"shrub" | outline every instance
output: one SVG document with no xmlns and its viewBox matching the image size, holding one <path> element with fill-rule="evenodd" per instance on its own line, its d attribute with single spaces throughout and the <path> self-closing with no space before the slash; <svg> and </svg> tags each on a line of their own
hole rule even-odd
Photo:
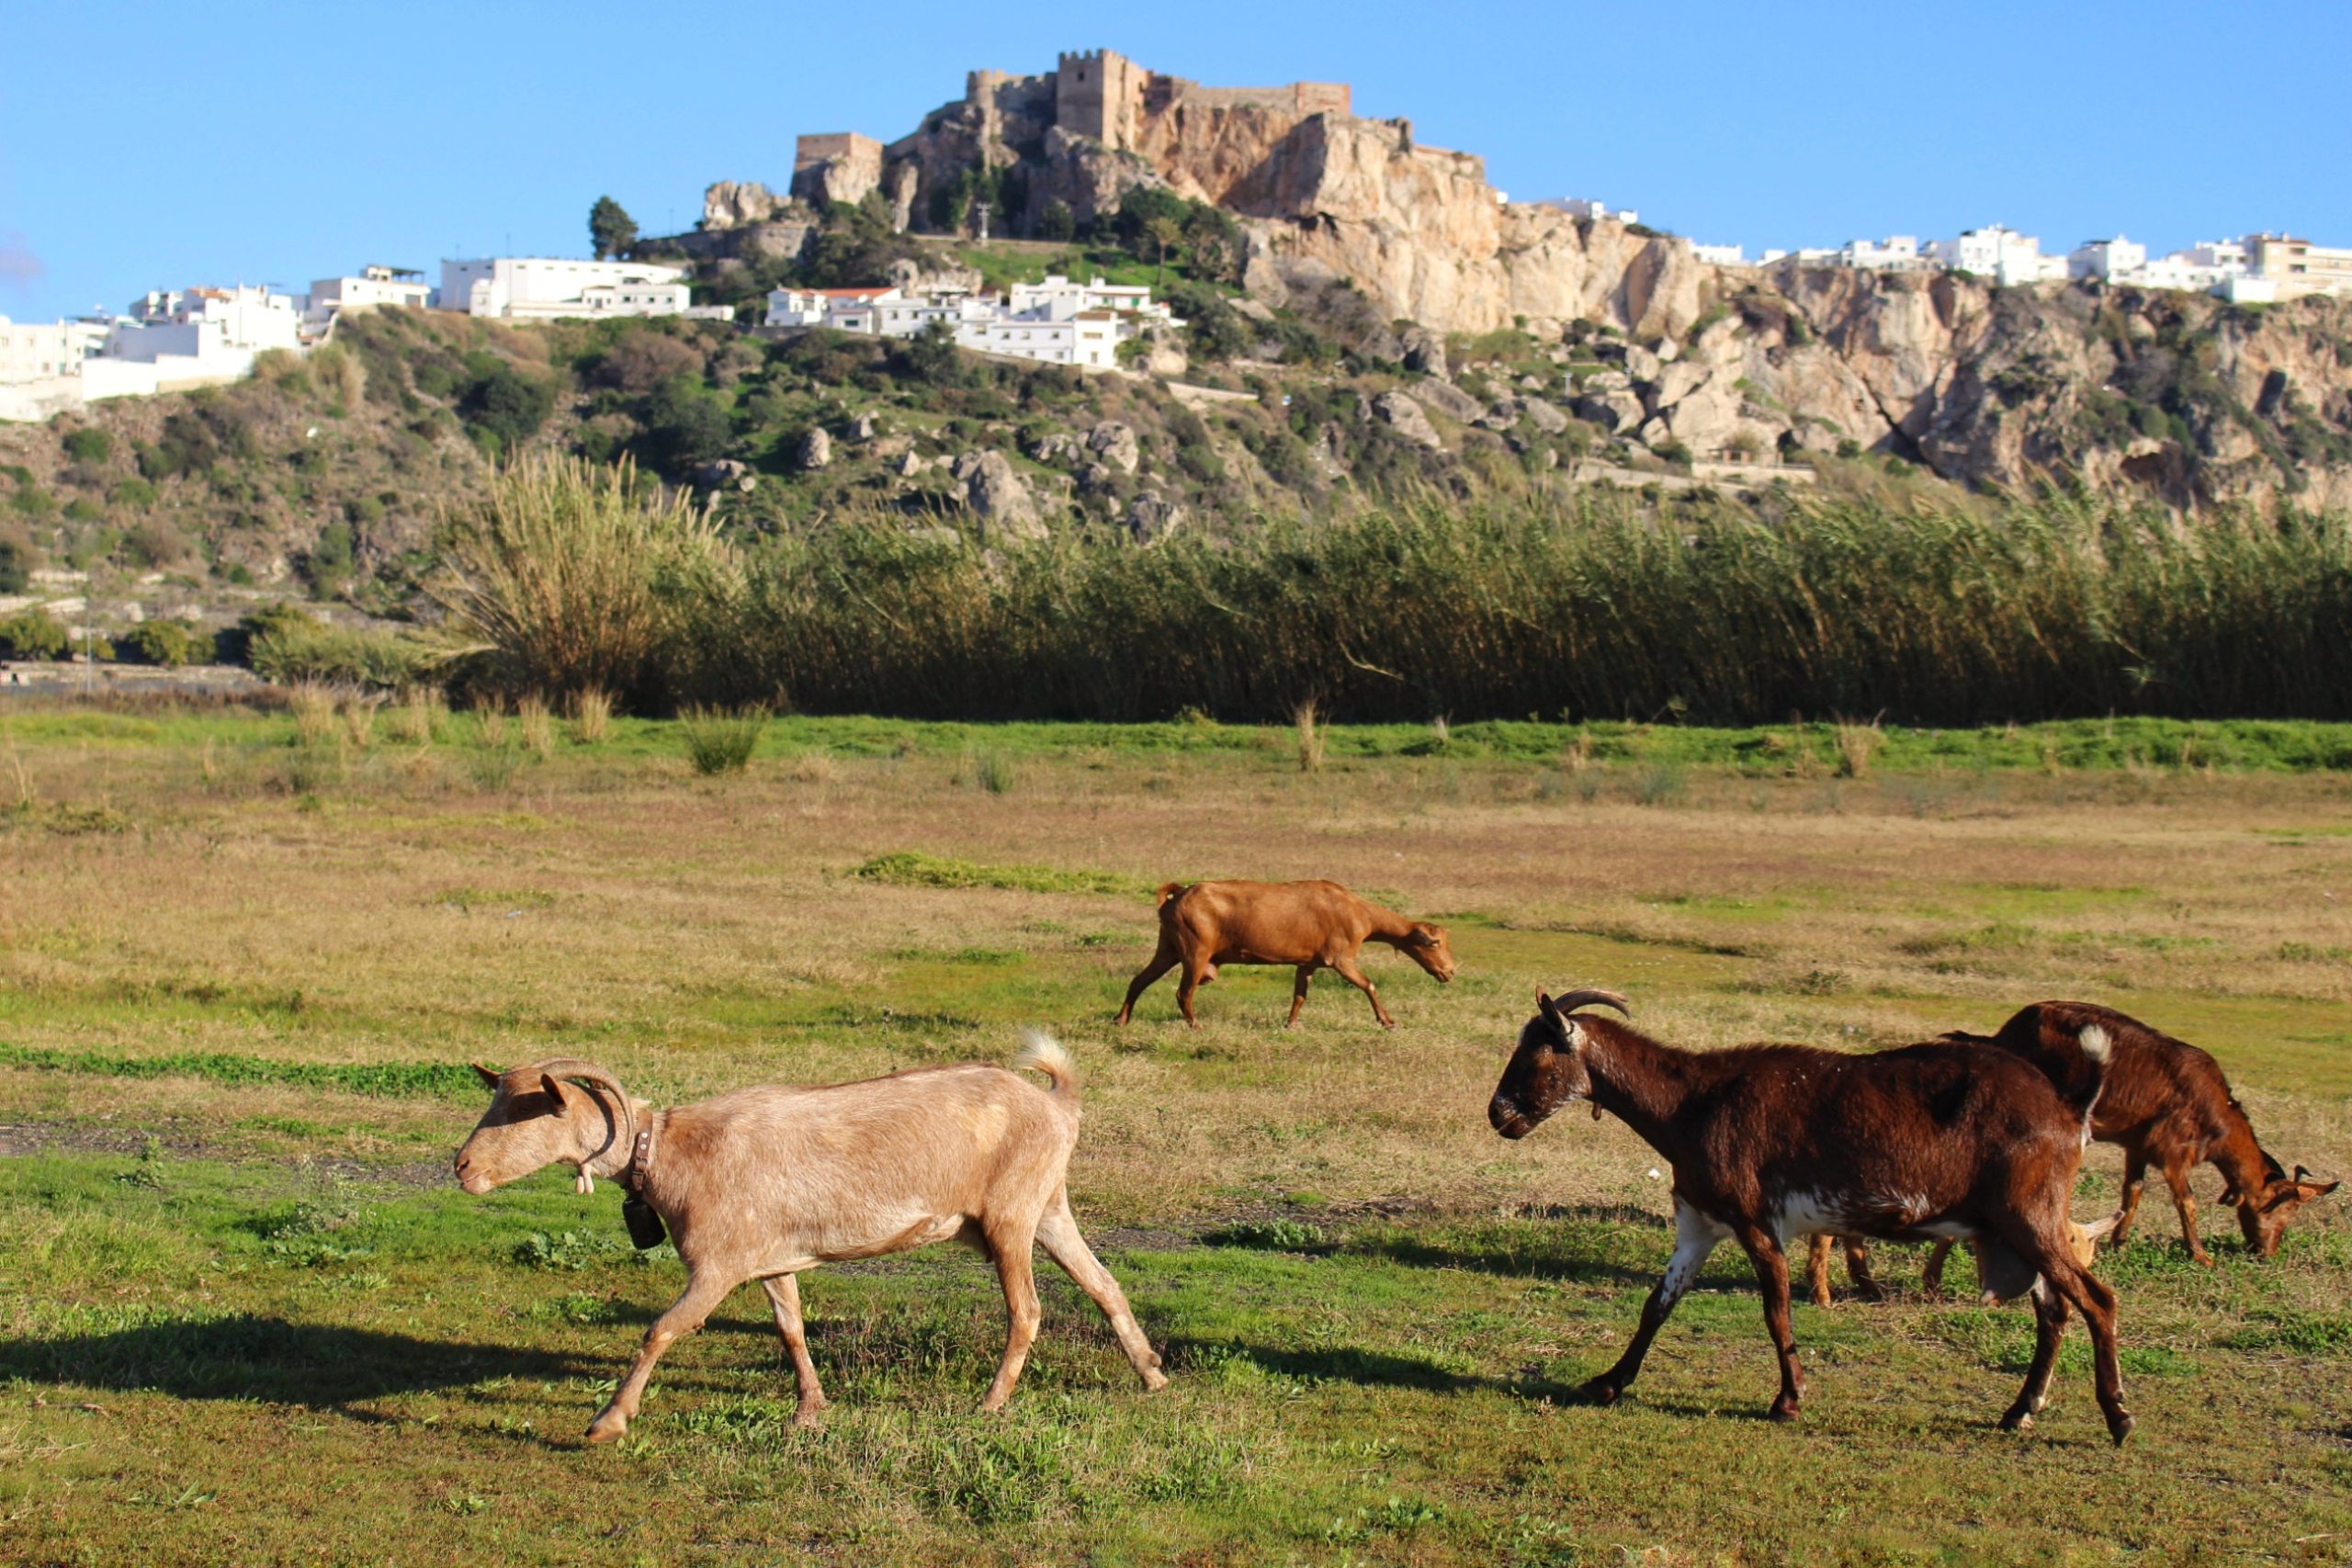
<svg viewBox="0 0 2352 1568">
<path fill-rule="evenodd" d="M 66 627 L 42 608 L 34 607 L 0 621 L 0 653 L 10 659 L 23 660 L 61 660 L 68 656 L 71 640 Z"/>
<path fill-rule="evenodd" d="M 473 379 L 459 400 L 458 414 L 469 430 L 490 437 L 489 446 L 499 452 L 513 451 L 536 433 L 554 409 L 557 389 L 548 380 L 525 375 L 502 361 Z"/>
<path fill-rule="evenodd" d="M 548 703 L 537 694 L 527 694 L 518 701 L 515 713 L 517 728 L 524 747 L 544 761 L 552 755 L 555 740 L 552 714 Z"/>
<path fill-rule="evenodd" d="M 664 705 L 688 694 L 705 655 L 716 659 L 726 643 L 722 618 L 738 592 L 732 566 L 710 519 L 686 497 L 641 480 L 628 462 L 604 468 L 573 457 L 539 457 L 515 465 L 496 475 L 483 499 L 446 520 L 441 536 L 447 576 L 432 590 L 460 631 L 479 639 L 478 673 L 497 690 L 566 694 L 594 689 Z"/>
<path fill-rule="evenodd" d="M 696 773 L 709 777 L 745 769 L 753 753 L 769 717 L 763 708 L 750 707 L 731 710 L 696 707 L 687 710 L 680 718 L 680 732 L 689 760 Z"/>
<path fill-rule="evenodd" d="M 253 671 L 277 684 L 315 682 L 380 691 L 399 690 L 414 684 L 443 657 L 439 648 L 397 632 L 288 622 L 250 637 L 245 655 Z"/>
<path fill-rule="evenodd" d="M 66 456 L 77 463 L 103 463 L 111 456 L 113 446 L 112 437 L 106 430 L 85 426 L 70 432 L 63 437 L 62 446 Z"/>
<path fill-rule="evenodd" d="M 209 661 L 213 654 L 213 638 L 198 629 L 176 622 L 151 620 L 140 623 L 124 639 L 124 645 L 133 651 L 141 661 L 167 669 L 176 669 L 193 662 Z"/>
<path fill-rule="evenodd" d="M 608 738 L 613 709 L 612 694 L 598 688 L 588 688 L 575 694 L 572 702 L 575 739 L 582 744 L 591 745 L 600 743 Z"/>
<path fill-rule="evenodd" d="M 0 594 L 15 594 L 22 592 L 28 581 L 33 563 L 33 556 L 29 546 L 20 539 L 0 536 Z"/>
</svg>

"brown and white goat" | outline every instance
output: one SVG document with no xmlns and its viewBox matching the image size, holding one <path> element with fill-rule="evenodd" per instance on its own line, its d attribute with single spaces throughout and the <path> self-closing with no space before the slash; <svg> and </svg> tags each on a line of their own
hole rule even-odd
<svg viewBox="0 0 2352 1568">
<path fill-rule="evenodd" d="M 2302 1204 L 2334 1192 L 2340 1182 L 2316 1180 L 2300 1165 L 2291 1176 L 2263 1147 L 2211 1055 L 2112 1009 L 2083 1002 L 2048 1001 L 2021 1008 L 1991 1037 L 1953 1031 L 1941 1038 L 1992 1046 L 2031 1058 L 2050 1049 L 2052 1042 L 2093 1026 L 2105 1030 L 2113 1045 L 2105 1085 L 2091 1114 L 2090 1137 L 2123 1147 L 2124 1180 L 2119 1209 L 2098 1229 L 2119 1245 L 2130 1234 L 2151 1164 L 2162 1171 L 2174 1198 L 2185 1243 L 2195 1262 L 2212 1266 L 2199 1236 L 2189 1178 L 2198 1165 L 2211 1161 L 2228 1183 L 2221 1201 L 2236 1208 L 2248 1253 L 2266 1259 L 2275 1254 L 2289 1219 Z M 1930 1294 L 1939 1293 L 1949 1244 L 1942 1244 L 1928 1258 L 1922 1281 Z M 1815 1252 L 1815 1296 L 1826 1292 L 1826 1251 Z M 1860 1249 L 1848 1247 L 1849 1270 Z"/>
<path fill-rule="evenodd" d="M 492 1103 L 454 1161 L 460 1186 L 477 1196 L 556 1162 L 576 1166 L 583 1193 L 597 1175 L 619 1182 L 661 1217 L 689 1272 L 684 1292 L 652 1323 L 629 1370 L 586 1434 L 595 1443 L 624 1433 L 661 1354 L 680 1336 L 694 1331 L 735 1287 L 760 1280 L 798 1380 L 798 1421 L 811 1425 L 825 1403 L 805 1340 L 796 1274 L 820 1263 L 883 1255 L 956 1237 L 992 1257 L 1007 1303 L 1011 1328 L 1002 1359 L 980 1407 L 995 1411 L 1009 1399 L 1041 1322 L 1031 1255 L 1038 1242 L 1102 1309 L 1148 1391 L 1167 1382 L 1117 1283 L 1088 1247 L 1069 1206 L 1065 1174 L 1080 1122 L 1075 1071 L 1067 1052 L 1038 1035 L 1013 1061 L 1051 1079 L 1050 1093 L 1002 1067 L 976 1064 L 918 1068 L 871 1080 L 813 1088 L 758 1086 L 663 1111 L 630 1096 L 604 1068 L 565 1057 L 501 1073 L 475 1065 L 494 1090 Z"/>
<path fill-rule="evenodd" d="M 1271 883 L 1228 880 L 1164 885 L 1158 889 L 1159 942 L 1153 956 L 1132 980 L 1116 1021 L 1125 1025 L 1139 997 L 1170 969 L 1182 965 L 1177 1001 L 1189 1026 L 1199 1027 L 1193 1000 L 1197 988 L 1215 980 L 1221 964 L 1296 965 L 1288 1027 L 1295 1026 L 1315 972 L 1329 967 L 1365 994 L 1381 1026 L 1395 1027 L 1357 959 L 1365 941 L 1387 942 L 1442 984 L 1452 980 L 1456 968 L 1443 928 L 1403 916 L 1361 897 L 1333 881 Z"/>
<path fill-rule="evenodd" d="M 1563 1105 L 1582 1099 L 1624 1121 L 1673 1167 L 1677 1239 L 1674 1253 L 1622 1359 L 1583 1386 L 1588 1397 L 1611 1404 L 1635 1379 L 1653 1338 L 1721 1239 L 1736 1238 L 1755 1268 L 1781 1369 L 1781 1388 L 1769 1411 L 1775 1420 L 1797 1416 L 1804 1382 L 1791 1331 L 1789 1238 L 1819 1234 L 1982 1240 L 1989 1278 L 2033 1297 L 2038 1343 L 2025 1383 L 2001 1425 L 2025 1428 L 2044 1404 L 2070 1303 L 2086 1317 L 2094 1342 L 2097 1393 L 2111 1438 L 2120 1445 L 2134 1425 L 2124 1405 L 2117 1359 L 2114 1294 L 2076 1262 L 2069 1245 L 2067 1207 L 2108 1050 L 2103 1032 L 2090 1027 L 2039 1065 L 1986 1046 L 1939 1041 L 1862 1055 L 1781 1043 L 1696 1053 L 1652 1040 L 1626 1024 L 1573 1013 L 1589 1003 L 1627 1010 L 1620 995 L 1581 989 L 1556 1001 L 1543 992 L 1489 1104 L 1489 1122 L 1505 1138 L 1521 1138 Z"/>
</svg>

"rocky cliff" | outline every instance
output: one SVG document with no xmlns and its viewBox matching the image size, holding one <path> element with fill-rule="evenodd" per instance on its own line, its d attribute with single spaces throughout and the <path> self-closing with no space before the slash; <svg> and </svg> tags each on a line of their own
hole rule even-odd
<svg viewBox="0 0 2352 1568">
<path fill-rule="evenodd" d="M 880 189 L 903 227 L 962 224 L 969 196 L 992 197 L 1001 234 L 1032 232 L 1057 208 L 1082 224 L 1138 186 L 1161 186 L 1238 214 L 1247 241 L 1241 283 L 1262 304 L 1325 317 L 1342 299 L 1356 348 L 1374 358 L 1399 356 L 1394 321 L 1473 336 L 1511 327 L 1560 349 L 1559 405 L 1627 444 L 1700 454 L 1855 449 L 1898 457 L 1969 485 L 2022 486 L 2047 476 L 2104 491 L 2143 491 L 2178 506 L 2287 495 L 2326 504 L 2352 502 L 2352 305 L 2323 299 L 2249 310 L 2195 295 L 2063 285 L 2003 289 L 1961 276 L 1798 266 L 1713 267 L 1673 235 L 1499 198 L 1476 156 L 1419 144 L 1409 121 L 1353 117 L 1345 88 L 1216 89 L 1159 74 L 1108 52 L 1062 56 L 1056 71 L 1026 76 L 976 71 L 964 96 L 886 148 L 856 136 L 804 137 L 797 185 L 852 197 Z M 714 186 L 712 228 L 752 227 L 786 241 L 763 190 Z"/>
</svg>

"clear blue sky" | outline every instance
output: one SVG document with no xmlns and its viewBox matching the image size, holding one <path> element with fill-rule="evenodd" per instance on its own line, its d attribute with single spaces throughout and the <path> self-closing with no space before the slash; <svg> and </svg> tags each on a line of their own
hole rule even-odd
<svg viewBox="0 0 2352 1568">
<path fill-rule="evenodd" d="M 1030 20 L 1018 4 L 836 7 L 514 3 L 161 6 L 71 0 L 7 6 L 0 28 L 0 314 L 40 320 L 197 282 L 307 283 L 373 259 L 430 269 L 453 254 L 585 254 L 584 212 L 609 192 L 651 233 L 690 225 L 713 178 L 787 181 L 796 133 L 852 129 L 891 141 L 961 90 L 967 68 L 1046 71 L 1060 50 L 1112 47 L 1156 69 L 1221 85 L 1346 80 L 1360 114 L 1410 117 L 1422 142 L 1478 152 L 1511 196 L 1594 195 L 1697 239 L 1785 248 L 1899 231 L 1932 235 L 1996 220 L 2039 234 L 2052 250 L 2119 230 L 2161 248 L 2267 227 L 2352 245 L 2352 140 L 2342 76 L 2352 57 L 2352 6 L 2345 0 L 1902 6 L 1222 4 L 1086 8 L 1087 21 Z"/>
</svg>

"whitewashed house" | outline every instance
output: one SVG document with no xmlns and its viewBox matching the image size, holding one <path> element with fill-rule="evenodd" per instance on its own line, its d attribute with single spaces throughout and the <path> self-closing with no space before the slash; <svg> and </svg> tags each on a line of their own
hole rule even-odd
<svg viewBox="0 0 2352 1568">
<path fill-rule="evenodd" d="M 2119 235 L 2113 238 L 2086 241 L 2067 255 L 2069 276 L 2078 278 L 2095 278 L 2110 281 L 2135 281 L 2148 264 L 2146 246 Z"/>
<path fill-rule="evenodd" d="M 2068 275 L 2065 258 L 2042 256 L 2038 239 L 1997 224 L 1963 231 L 1954 239 L 1933 243 L 1934 258 L 1949 268 L 1990 276 L 2005 287 L 2064 278 Z"/>
<path fill-rule="evenodd" d="M 1721 266 L 1735 266 L 1745 265 L 1744 248 L 1741 244 L 1715 244 L 1693 243 L 1691 248 L 1694 257 L 1700 262 Z"/>
<path fill-rule="evenodd" d="M 1590 220 L 1607 220 L 1627 224 L 1638 222 L 1638 212 L 1633 209 L 1612 209 L 1604 202 L 1589 198 L 1550 198 L 1536 204 L 1566 212 L 1573 217 Z"/>
<path fill-rule="evenodd" d="M 1148 287 L 1114 285 L 1098 276 L 1082 285 L 1057 274 L 1035 284 L 1015 284 L 1005 299 L 953 288 L 917 291 L 885 286 L 847 288 L 777 288 L 767 295 L 766 324 L 772 327 L 826 327 L 832 330 L 899 338 L 911 338 L 935 324 L 947 326 L 959 348 L 1099 370 L 1114 367 L 1117 344 L 1153 325 L 1182 326 L 1167 304 L 1152 300 Z"/>
<path fill-rule="evenodd" d="M 684 316 L 703 319 L 731 319 L 731 311 L 722 307 L 693 307 L 684 267 L 639 262 L 530 257 L 503 257 L 443 261 L 439 308 L 482 317 L 520 321 L 586 318 Z"/>
<path fill-rule="evenodd" d="M 1838 264 L 1846 266 L 1869 270 L 1892 270 L 1911 268 L 1918 265 L 1921 258 L 1919 242 L 1912 235 L 1892 235 L 1877 241 L 1860 239 L 1850 240 L 1835 254 Z"/>
<path fill-rule="evenodd" d="M 433 291 L 421 270 L 368 264 L 358 276 L 345 276 L 314 280 L 302 312 L 305 337 L 313 340 L 323 335 L 339 313 L 389 306 L 424 309 L 430 304 Z"/>
</svg>

